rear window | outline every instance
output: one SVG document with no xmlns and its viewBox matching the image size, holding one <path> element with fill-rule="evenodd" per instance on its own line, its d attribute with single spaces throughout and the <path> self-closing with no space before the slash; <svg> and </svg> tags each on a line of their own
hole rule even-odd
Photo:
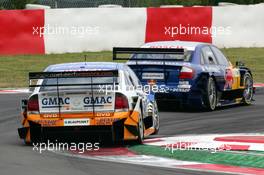
<svg viewBox="0 0 264 175">
<path fill-rule="evenodd" d="M 41 86 L 40 91 L 49 91 L 56 90 L 57 88 L 57 84 L 58 84 L 60 90 L 64 90 L 81 89 L 91 89 L 92 84 L 93 85 L 93 89 L 99 89 L 101 84 L 106 84 L 110 85 L 115 83 L 116 85 L 118 82 L 118 77 L 87 77 L 83 78 L 59 78 L 57 83 L 57 80 L 56 78 L 46 79 L 44 79 L 42 85 L 44 85 L 45 86 Z"/>
<path fill-rule="evenodd" d="M 140 59 L 138 60 L 143 59 L 171 59 L 177 61 L 191 62 L 193 53 L 193 51 L 188 51 L 184 54 L 135 54 L 130 58 L 136 59 Z"/>
</svg>

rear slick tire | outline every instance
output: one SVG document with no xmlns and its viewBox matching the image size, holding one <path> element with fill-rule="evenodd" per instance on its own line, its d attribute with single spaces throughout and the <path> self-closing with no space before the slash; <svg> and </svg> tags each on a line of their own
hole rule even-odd
<svg viewBox="0 0 264 175">
<path fill-rule="evenodd" d="M 138 135 L 137 142 L 138 144 L 142 144 L 144 139 L 144 126 L 142 114 L 140 114 L 138 125 Z"/>
<path fill-rule="evenodd" d="M 246 105 L 250 105 L 252 103 L 253 95 L 253 81 L 252 76 L 248 73 L 247 72 L 244 76 L 244 84 L 245 88 L 243 92 L 243 98 L 242 103 Z"/>
<path fill-rule="evenodd" d="M 153 107 L 153 121 L 155 117 L 156 122 L 155 127 L 154 125 L 155 130 L 153 134 L 151 135 L 157 135 L 159 131 L 160 125 L 160 121 L 159 117 L 160 119 L 159 115 L 158 108 L 156 101 L 155 100 Z"/>
<path fill-rule="evenodd" d="M 210 76 L 207 80 L 205 90 L 205 92 L 203 96 L 204 99 L 205 109 L 211 111 L 215 110 L 215 109 L 217 105 L 217 91 L 215 82 L 213 78 L 211 77 Z"/>
</svg>

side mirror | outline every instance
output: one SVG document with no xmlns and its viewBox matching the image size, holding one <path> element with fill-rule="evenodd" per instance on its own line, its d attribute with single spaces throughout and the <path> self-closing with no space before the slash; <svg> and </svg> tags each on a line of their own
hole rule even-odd
<svg viewBox="0 0 264 175">
<path fill-rule="evenodd" d="M 244 67 L 245 65 L 246 64 L 240 61 L 236 61 L 236 67 Z"/>
</svg>

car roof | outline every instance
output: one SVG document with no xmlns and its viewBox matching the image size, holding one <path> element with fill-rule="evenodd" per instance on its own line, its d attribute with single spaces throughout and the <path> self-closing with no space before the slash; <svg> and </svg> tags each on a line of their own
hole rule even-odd
<svg viewBox="0 0 264 175">
<path fill-rule="evenodd" d="M 156 48 L 154 47 L 159 48 L 186 48 L 188 50 L 193 51 L 195 50 L 197 46 L 204 45 L 208 45 L 209 43 L 198 42 L 184 41 L 159 41 L 157 42 L 150 42 L 143 45 L 142 48 Z"/>
<path fill-rule="evenodd" d="M 68 63 L 56 64 L 48 66 L 44 71 L 47 72 L 51 72 L 68 71 L 80 71 L 97 70 L 124 70 L 125 65 L 124 64 L 124 63 L 103 62 L 74 62 L 72 63 Z"/>
</svg>

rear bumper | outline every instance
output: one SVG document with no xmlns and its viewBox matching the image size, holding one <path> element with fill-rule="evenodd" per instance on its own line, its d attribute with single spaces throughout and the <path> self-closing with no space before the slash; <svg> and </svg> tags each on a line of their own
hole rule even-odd
<svg viewBox="0 0 264 175">
<path fill-rule="evenodd" d="M 158 102 L 174 102 L 179 103 L 184 105 L 185 104 L 191 104 L 197 106 L 201 106 L 203 102 L 202 100 L 202 96 L 200 92 L 198 91 L 191 91 L 189 92 L 179 92 L 161 93 L 157 93 L 156 92 L 155 97 Z"/>
<path fill-rule="evenodd" d="M 25 140 L 29 131 L 30 135 L 31 141 L 35 142 L 39 142 L 49 140 L 57 140 L 70 141 L 74 140 L 78 141 L 82 140 L 86 141 L 101 138 L 115 140 L 123 140 L 124 138 L 124 120 L 119 120 L 121 121 L 114 122 L 113 125 L 105 126 L 68 126 L 48 127 L 44 127 L 39 124 L 34 122 L 29 122 L 30 127 L 26 127 L 18 128 L 18 133 L 20 138 Z"/>
<path fill-rule="evenodd" d="M 58 119 L 60 118 L 53 119 L 49 119 L 41 117 L 41 115 L 37 114 L 32 114 L 27 116 L 26 121 L 23 125 L 24 127 L 18 129 L 18 133 L 21 139 L 25 139 L 29 142 L 33 140 L 37 142 L 48 139 L 61 139 L 68 138 L 71 140 L 81 138 L 88 139 L 101 137 L 105 138 L 109 138 L 115 141 L 124 140 L 133 140 L 137 139 L 137 135 L 138 129 L 137 119 L 139 114 L 138 112 L 133 112 L 132 114 L 128 112 L 127 115 L 121 115 L 120 118 L 102 117 L 86 118 L 91 120 L 89 125 L 75 126 L 69 126 L 65 125 L 65 119 Z M 99 118 L 101 120 L 95 120 Z"/>
<path fill-rule="evenodd" d="M 26 138 L 26 134 L 30 129 L 31 133 L 31 134 L 38 133 L 43 138 L 50 138 L 55 137 L 56 139 L 60 137 L 64 137 L 67 136 L 72 137 L 76 136 L 81 137 L 90 135 L 92 136 L 99 135 L 103 135 L 107 133 L 111 133 L 112 129 L 112 127 L 108 126 L 82 126 L 76 127 L 72 126 L 66 127 L 46 127 L 36 126 L 34 127 L 26 127 L 18 128 L 18 132 L 19 136 L 21 139 L 25 139 Z"/>
</svg>

